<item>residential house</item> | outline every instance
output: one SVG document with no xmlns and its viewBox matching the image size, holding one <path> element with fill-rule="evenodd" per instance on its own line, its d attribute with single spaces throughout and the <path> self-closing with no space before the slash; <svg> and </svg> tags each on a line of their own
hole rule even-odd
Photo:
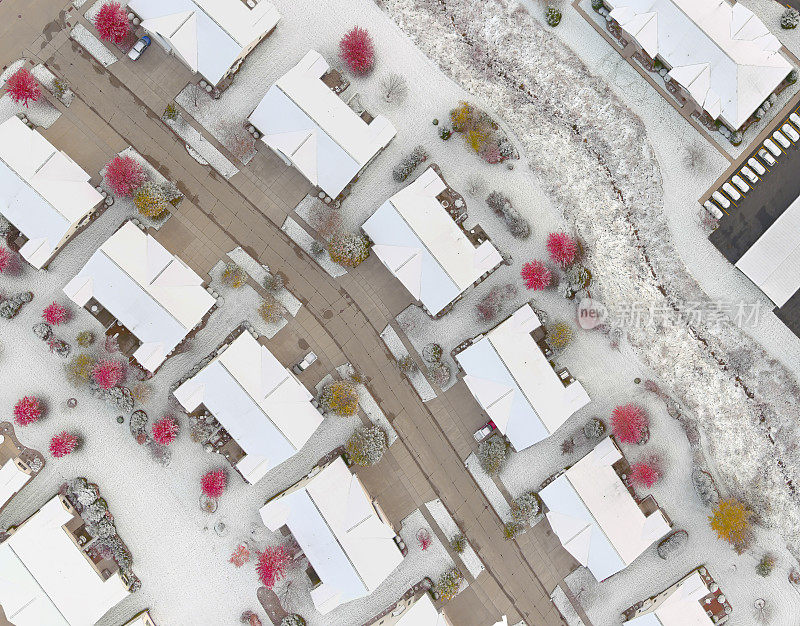
<svg viewBox="0 0 800 626">
<path fill-rule="evenodd" d="M 149 610 L 146 610 L 139 613 L 135 616 L 129 621 L 122 626 L 157 626 L 156 623 L 150 614 Z"/>
<path fill-rule="evenodd" d="M 661 62 L 667 71 L 665 77 L 680 86 L 680 93 L 695 103 L 698 108 L 733 131 L 741 129 L 769 96 L 781 87 L 793 67 L 781 51 L 781 43 L 752 11 L 741 3 L 724 0 L 603 0 L 610 11 L 610 17 L 621 27 L 627 38 L 635 42 L 646 55 Z"/>
<path fill-rule="evenodd" d="M 307 573 L 312 584 L 311 598 L 317 610 L 324 616 L 342 604 L 371 594 L 402 561 L 403 555 L 395 540 L 396 534 L 375 500 L 370 497 L 356 475 L 352 474 L 340 456 L 325 466 L 318 468 L 297 484 L 271 499 L 260 510 L 261 518 L 270 530 L 292 535 L 309 561 Z"/>
<path fill-rule="evenodd" d="M 1 422 L 0 427 L 0 513 L 17 494 L 35 478 L 44 466 L 44 459 L 41 454 L 34 450 L 24 447 L 16 438 L 12 422 Z"/>
<path fill-rule="evenodd" d="M 89 311 L 102 325 L 108 336 L 117 338 L 122 354 L 131 358 L 149 372 L 154 373 L 166 359 L 185 338 L 203 323 L 215 304 L 215 298 L 207 291 L 201 278 L 179 258 L 168 251 L 152 235 L 145 232 L 129 220 L 121 226 L 92 256 L 80 272 L 64 287 L 64 291 L 75 303 Z"/>
<path fill-rule="evenodd" d="M 261 0 L 251 5 L 240 0 L 129 0 L 127 9 L 134 12 L 141 20 L 141 26 L 165 50 L 174 54 L 194 72 L 199 73 L 209 84 L 216 86 L 236 72 L 249 53 L 274 30 L 280 18 L 279 12 L 271 2 Z"/>
<path fill-rule="evenodd" d="M 731 606 L 706 568 L 702 566 L 691 572 L 661 593 L 637 603 L 623 612 L 623 622 L 632 626 L 717 626 L 727 623 L 732 612 Z"/>
<path fill-rule="evenodd" d="M 310 403 L 313 397 L 292 372 L 281 364 L 274 355 L 246 331 L 219 350 L 214 359 L 175 390 L 174 395 L 189 414 L 210 413 L 222 426 L 224 430 L 215 437 L 215 449 L 225 456 L 248 483 L 255 484 L 273 468 L 287 460 L 301 449 L 323 421 L 322 414 Z"/>
<path fill-rule="evenodd" d="M 565 367 L 557 370 L 551 360 L 553 352 L 546 342 L 546 332 L 531 304 L 525 304 L 493 329 L 456 349 L 455 358 L 459 366 L 465 373 L 464 382 L 500 432 L 504 434 L 516 450 L 522 450 L 550 436 L 578 410 L 590 403 L 590 398 L 580 382 L 576 381 Z"/>
<path fill-rule="evenodd" d="M 409 590 L 399 602 L 365 624 L 365 626 L 452 626 L 451 622 L 444 613 L 439 611 L 435 606 L 431 598 L 430 592 L 424 589 Z"/>
<path fill-rule="evenodd" d="M 501 255 L 479 227 L 467 232 L 460 226 L 466 216 L 461 197 L 448 187 L 436 167 L 430 166 L 415 180 L 390 198 L 363 224 L 362 230 L 375 243 L 371 250 L 433 317 L 441 314 L 470 287 L 484 278 L 503 262 Z M 461 207 L 455 207 L 457 201 L 461 203 Z"/>
<path fill-rule="evenodd" d="M 53 258 L 90 218 L 104 198 L 89 182 L 90 176 L 65 153 L 57 149 L 44 137 L 14 116 L 0 124 L 0 212 L 15 228 L 9 239 L 10 246 L 18 251 L 22 257 L 36 269 L 46 268 Z"/>
<path fill-rule="evenodd" d="M 576 560 L 589 569 L 598 581 L 602 581 L 628 566 L 652 544 L 670 531 L 671 523 L 651 496 L 639 501 L 626 481 L 630 479 L 630 469 L 618 446 L 611 437 L 607 437 L 582 459 L 569 468 L 538 492 L 546 507 L 546 517 L 564 547 Z"/>
<path fill-rule="evenodd" d="M 394 126 L 382 114 L 374 118 L 366 111 L 360 114 L 350 107 L 326 81 L 334 72 L 318 52 L 311 50 L 270 88 L 250 116 L 249 121 L 262 135 L 261 140 L 284 160 L 300 171 L 311 184 L 320 189 L 332 199 L 336 199 L 360 173 L 388 144 L 397 132 Z"/>
</svg>

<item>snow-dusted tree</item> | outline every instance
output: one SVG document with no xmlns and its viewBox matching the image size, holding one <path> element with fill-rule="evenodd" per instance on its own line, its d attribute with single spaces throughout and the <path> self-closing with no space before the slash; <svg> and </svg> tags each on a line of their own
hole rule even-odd
<svg viewBox="0 0 800 626">
<path fill-rule="evenodd" d="M 534 260 L 523 264 L 521 271 L 521 276 L 526 288 L 531 289 L 535 291 L 544 289 L 551 284 L 552 275 L 549 269 L 539 260 Z"/>
<path fill-rule="evenodd" d="M 358 394 L 356 386 L 353 382 L 346 380 L 335 381 L 327 385 L 323 391 L 321 398 L 321 404 L 328 410 L 341 416 L 347 417 L 355 414 L 358 408 Z"/>
<path fill-rule="evenodd" d="M 246 284 L 247 278 L 246 272 L 236 264 L 230 261 L 225 267 L 221 276 L 222 283 L 234 288 L 239 288 Z"/>
<path fill-rule="evenodd" d="M 249 548 L 244 544 L 240 544 L 234 551 L 231 556 L 229 560 L 236 568 L 240 568 L 245 564 L 250 561 L 251 554 Z"/>
<path fill-rule="evenodd" d="M 555 350 L 562 350 L 572 341 L 574 334 L 571 326 L 562 320 L 553 324 L 547 328 L 547 335 L 546 342 Z"/>
<path fill-rule="evenodd" d="M 405 99 L 408 89 L 407 83 L 404 77 L 400 74 L 392 72 L 386 75 L 381 79 L 380 86 L 382 96 L 385 102 L 392 104 L 399 104 Z"/>
<path fill-rule="evenodd" d="M 552 261 L 556 263 L 562 267 L 566 267 L 574 261 L 577 253 L 577 244 L 573 238 L 563 232 L 557 232 L 548 234 L 546 245 L 547 249 Z"/>
<path fill-rule="evenodd" d="M 709 519 L 711 527 L 717 534 L 719 538 L 729 542 L 738 550 L 743 549 L 746 545 L 751 528 L 750 520 L 752 513 L 744 503 L 734 498 L 720 500 L 714 508 Z"/>
<path fill-rule="evenodd" d="M 366 29 L 356 26 L 344 35 L 339 44 L 341 58 L 344 61 L 351 71 L 361 74 L 368 72 L 372 67 L 374 63 L 375 51 L 373 41 Z"/>
<path fill-rule="evenodd" d="M 92 378 L 100 389 L 107 390 L 117 386 L 124 380 L 125 374 L 125 368 L 124 364 L 118 361 L 110 360 L 104 360 L 97 363 L 92 370 Z"/>
<path fill-rule="evenodd" d="M 9 272 L 12 268 L 13 259 L 13 255 L 9 249 L 4 247 L 0 247 L 0 274 Z"/>
<path fill-rule="evenodd" d="M 78 444 L 78 437 L 65 431 L 51 438 L 49 449 L 52 455 L 56 458 L 60 458 L 71 454 L 76 448 Z"/>
<path fill-rule="evenodd" d="M 500 472 L 505 464 L 510 454 L 510 445 L 501 435 L 495 434 L 488 439 L 483 441 L 479 444 L 477 453 L 478 459 L 483 469 L 490 475 L 494 475 Z"/>
<path fill-rule="evenodd" d="M 283 307 L 274 297 L 270 296 L 263 299 L 258 309 L 259 316 L 268 324 L 272 324 L 277 323 L 283 319 Z"/>
<path fill-rule="evenodd" d="M 286 576 L 291 560 L 291 554 L 284 546 L 267 546 L 264 551 L 259 554 L 256 569 L 260 582 L 267 588 L 272 589 L 277 582 Z"/>
<path fill-rule="evenodd" d="M 631 467 L 631 480 L 635 485 L 650 488 L 657 483 L 660 478 L 660 471 L 657 462 L 653 459 L 634 463 Z"/>
<path fill-rule="evenodd" d="M 796 9 L 791 7 L 787 7 L 784 11 L 781 16 L 780 24 L 782 28 L 787 29 L 794 29 L 800 22 L 800 12 Z"/>
<path fill-rule="evenodd" d="M 42 317 L 49 325 L 58 325 L 67 321 L 69 317 L 67 309 L 63 306 L 55 302 L 54 302 L 43 309 Z"/>
<path fill-rule="evenodd" d="M 649 419 L 643 409 L 631 403 L 619 406 L 613 410 L 611 422 L 613 434 L 621 441 L 625 443 L 644 443 L 648 437 Z"/>
<path fill-rule="evenodd" d="M 380 428 L 374 425 L 369 427 L 360 428 L 354 432 L 347 442 L 346 447 L 347 452 L 351 460 L 356 464 L 360 466 L 370 466 L 379 462 L 387 448 L 387 440 L 386 433 Z"/>
<path fill-rule="evenodd" d="M 262 622 L 256 613 L 250 610 L 245 610 L 242 614 L 240 618 L 240 622 L 249 626 L 263 626 Z"/>
<path fill-rule="evenodd" d="M 404 157 L 392 171 L 393 179 L 397 182 L 402 182 L 409 178 L 416 167 L 427 160 L 429 155 L 426 149 L 422 145 L 417 145 L 408 156 Z"/>
<path fill-rule="evenodd" d="M 115 44 L 121 44 L 125 39 L 129 32 L 130 27 L 127 17 L 127 11 L 117 2 L 108 2 L 103 4 L 95 17 L 94 22 L 100 36 L 100 40 L 109 41 Z"/>
<path fill-rule="evenodd" d="M 17 424 L 21 426 L 26 426 L 39 420 L 42 415 L 42 407 L 38 398 L 34 396 L 25 396 L 16 403 L 13 410 L 14 419 Z"/>
<path fill-rule="evenodd" d="M 134 204 L 141 214 L 147 217 L 154 218 L 159 218 L 169 211 L 170 204 L 167 196 L 161 186 L 149 180 L 139 187 L 134 196 Z"/>
<path fill-rule="evenodd" d="M 72 383 L 79 386 L 87 383 L 90 379 L 96 363 L 95 359 L 87 353 L 82 353 L 72 358 L 70 362 L 66 365 L 67 375 Z"/>
<path fill-rule="evenodd" d="M 306 626 L 306 621 L 303 617 L 298 614 L 290 614 L 283 618 L 281 622 L 280 626 Z"/>
<path fill-rule="evenodd" d="M 329 243 L 328 249 L 331 259 L 342 266 L 355 268 L 369 256 L 369 244 L 366 238 L 356 233 L 340 233 L 333 234 Z"/>
<path fill-rule="evenodd" d="M 155 422 L 152 427 L 152 437 L 155 442 L 164 446 L 171 444 L 177 436 L 179 431 L 179 425 L 176 419 L 172 417 L 166 416 Z"/>
<path fill-rule="evenodd" d="M 210 498 L 218 498 L 223 494 L 227 484 L 227 475 L 223 469 L 218 469 L 207 472 L 201 479 L 201 489 L 204 495 Z"/>
<path fill-rule="evenodd" d="M 531 518 L 540 512 L 540 505 L 538 495 L 534 492 L 528 492 L 522 494 L 513 500 L 511 505 L 512 513 L 512 517 L 519 522 L 526 522 Z"/>
<path fill-rule="evenodd" d="M 26 68 L 21 68 L 10 76 L 6 82 L 6 89 L 8 94 L 13 102 L 18 104 L 22 104 L 27 107 L 29 102 L 36 102 L 41 95 L 41 91 L 37 81 L 31 73 Z"/>
<path fill-rule="evenodd" d="M 121 197 L 129 197 L 146 182 L 147 176 L 140 162 L 130 156 L 116 156 L 106 165 L 105 172 L 105 179 L 115 195 Z"/>
<path fill-rule="evenodd" d="M 459 570 L 454 568 L 444 573 L 437 582 L 434 589 L 440 601 L 444 602 L 448 601 L 456 596 L 463 580 L 463 576 Z"/>
</svg>

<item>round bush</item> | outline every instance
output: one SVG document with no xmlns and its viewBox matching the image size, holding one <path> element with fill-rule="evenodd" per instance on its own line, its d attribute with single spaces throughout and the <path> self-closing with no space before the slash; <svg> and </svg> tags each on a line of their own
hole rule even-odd
<svg viewBox="0 0 800 626">
<path fill-rule="evenodd" d="M 545 12 L 547 24 L 553 27 L 557 26 L 560 22 L 562 18 L 562 14 L 560 10 L 552 6 L 547 7 Z"/>
</svg>

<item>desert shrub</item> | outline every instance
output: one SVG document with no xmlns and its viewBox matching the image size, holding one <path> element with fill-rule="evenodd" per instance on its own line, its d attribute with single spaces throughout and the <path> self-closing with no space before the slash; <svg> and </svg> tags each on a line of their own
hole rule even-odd
<svg viewBox="0 0 800 626">
<path fill-rule="evenodd" d="M 443 140 L 449 140 L 452 134 L 452 132 L 450 128 L 446 126 L 441 126 L 438 131 L 439 137 Z"/>
<path fill-rule="evenodd" d="M 422 351 L 422 356 L 425 361 L 429 363 L 436 363 L 440 361 L 443 354 L 443 350 L 440 344 L 434 343 L 430 343 L 425 346 Z"/>
<path fill-rule="evenodd" d="M 582 265 L 575 263 L 568 267 L 565 272 L 565 278 L 574 291 L 578 291 L 588 286 L 591 280 L 591 274 L 587 268 Z"/>
<path fill-rule="evenodd" d="M 324 244 L 316 240 L 311 243 L 310 251 L 313 256 L 320 256 L 325 252 L 326 248 Z"/>
<path fill-rule="evenodd" d="M 459 570 L 455 568 L 444 573 L 438 580 L 435 586 L 435 591 L 437 595 L 442 602 L 446 602 L 455 597 L 459 590 L 460 585 L 463 580 L 463 576 Z"/>
<path fill-rule="evenodd" d="M 583 431 L 586 438 L 591 441 L 600 439 L 604 434 L 606 430 L 606 427 L 603 421 L 595 417 L 586 422 L 583 428 Z"/>
<path fill-rule="evenodd" d="M 732 544 L 738 550 L 743 550 L 746 545 L 750 533 L 752 512 L 748 509 L 744 503 L 734 498 L 720 500 L 713 509 L 709 521 L 712 529 L 716 532 L 718 537 Z"/>
<path fill-rule="evenodd" d="M 364 428 L 360 428 L 353 433 L 346 443 L 346 450 L 350 458 L 356 465 L 363 466 L 370 466 L 379 462 L 388 446 L 386 434 L 382 429 L 376 426 L 372 426 Z"/>
<path fill-rule="evenodd" d="M 247 281 L 247 275 L 245 271 L 233 262 L 226 264 L 221 276 L 221 279 L 224 284 L 237 289 L 243 286 Z"/>
<path fill-rule="evenodd" d="M 511 505 L 512 517 L 519 522 L 526 522 L 536 515 L 540 512 L 540 505 L 538 496 L 533 492 L 527 492 L 514 499 Z"/>
<path fill-rule="evenodd" d="M 381 94 L 385 102 L 392 104 L 400 104 L 405 98 L 408 91 L 408 86 L 404 77 L 400 74 L 392 72 L 386 75 L 381 79 L 380 86 Z"/>
<path fill-rule="evenodd" d="M 575 261 L 578 251 L 577 242 L 571 237 L 563 232 L 555 232 L 548 235 L 546 243 L 546 247 L 550 256 L 552 261 L 556 263 L 563 268 L 567 267 Z"/>
<path fill-rule="evenodd" d="M 418 367 L 416 362 L 411 355 L 405 355 L 397 359 L 397 364 L 402 373 L 409 375 L 413 374 L 414 372 L 418 371 Z"/>
<path fill-rule="evenodd" d="M 169 120 L 176 120 L 178 116 L 178 111 L 177 107 L 174 103 L 170 102 L 166 107 L 163 116 L 164 119 Z"/>
<path fill-rule="evenodd" d="M 479 444 L 477 454 L 481 466 L 489 475 L 494 475 L 501 471 L 507 460 L 510 454 L 510 445 L 502 436 L 497 433 Z"/>
<path fill-rule="evenodd" d="M 92 373 L 96 363 L 95 359 L 90 355 L 86 353 L 82 353 L 75 356 L 67 363 L 66 368 L 68 377 L 71 382 L 76 385 L 81 385 L 85 384 L 91 379 Z"/>
<path fill-rule="evenodd" d="M 90 331 L 80 331 L 76 337 L 76 341 L 78 345 L 85 348 L 91 346 L 94 342 L 95 338 L 93 333 Z"/>
<path fill-rule="evenodd" d="M 321 404 L 328 410 L 341 416 L 351 416 L 355 414 L 358 408 L 358 394 L 356 385 L 352 381 L 343 380 L 333 382 L 326 386 L 321 397 Z"/>
<path fill-rule="evenodd" d="M 514 539 L 521 533 L 523 529 L 522 525 L 515 521 L 506 521 L 503 526 L 503 535 L 505 540 L 509 541 Z"/>
<path fill-rule="evenodd" d="M 135 402 L 142 404 L 146 403 L 150 397 L 152 393 L 151 387 L 145 383 L 137 383 L 131 387 L 131 395 Z"/>
<path fill-rule="evenodd" d="M 162 217 L 169 212 L 170 203 L 167 195 L 159 184 L 148 181 L 136 190 L 134 197 L 134 204 L 138 210 L 143 216 L 156 219 Z"/>
<path fill-rule="evenodd" d="M 555 350 L 561 350 L 567 347 L 572 340 L 574 335 L 572 327 L 565 322 L 561 321 L 555 323 L 547 329 L 547 333 L 546 340 L 549 346 Z"/>
<path fill-rule="evenodd" d="M 14 103 L 21 104 L 28 108 L 28 102 L 35 102 L 41 97 L 41 91 L 38 83 L 32 73 L 24 68 L 20 68 L 7 79 L 5 86 L 6 92 Z"/>
<path fill-rule="evenodd" d="M 466 540 L 463 534 L 460 533 L 451 538 L 450 543 L 451 546 L 454 551 L 459 554 L 463 553 L 466 548 Z"/>
<path fill-rule="evenodd" d="M 356 26 L 343 36 L 339 43 L 340 55 L 342 59 L 351 71 L 360 74 L 368 72 L 374 64 L 375 52 L 373 41 L 367 30 Z"/>
<path fill-rule="evenodd" d="M 787 7 L 781 16 L 780 22 L 782 29 L 793 29 L 797 26 L 800 21 L 800 12 L 796 9 L 791 7 Z"/>
<path fill-rule="evenodd" d="M 441 362 L 437 362 L 428 367 L 428 372 L 437 386 L 443 387 L 450 381 L 451 375 L 451 370 L 448 364 Z"/>
<path fill-rule="evenodd" d="M 661 476 L 661 471 L 657 459 L 649 459 L 647 460 L 635 463 L 631 467 L 631 472 L 630 476 L 631 480 L 635 485 L 647 488 L 650 488 L 657 483 Z"/>
<path fill-rule="evenodd" d="M 536 291 L 544 289 L 550 285 L 552 280 L 552 275 L 549 269 L 539 260 L 534 260 L 524 264 L 520 273 L 524 284 L 527 289 Z"/>
<path fill-rule="evenodd" d="M 604 4 L 603 0 L 592 0 L 591 4 L 592 8 L 596 11 L 599 11 L 604 5 Z"/>
<path fill-rule="evenodd" d="M 793 84 L 797 82 L 798 78 L 798 70 L 797 68 L 793 68 L 787 76 L 786 80 L 789 84 Z"/>
<path fill-rule="evenodd" d="M 765 554 L 759 561 L 756 567 L 756 572 L 759 576 L 766 577 L 770 575 L 776 563 L 776 560 L 774 556 L 770 554 Z"/>
<path fill-rule="evenodd" d="M 473 175 L 467 180 L 466 185 L 466 191 L 469 196 L 476 197 L 483 194 L 486 184 L 485 180 L 478 175 Z"/>
<path fill-rule="evenodd" d="M 268 324 L 278 323 L 283 317 L 283 308 L 279 302 L 274 298 L 270 296 L 270 297 L 263 299 L 258 309 L 258 313 L 262 320 Z"/>
<path fill-rule="evenodd" d="M 419 145 L 414 148 L 410 154 L 402 159 L 398 165 L 394 168 L 392 173 L 393 179 L 397 182 L 402 182 L 408 179 L 416 167 L 427 160 L 429 155 L 423 146 Z"/>
<path fill-rule="evenodd" d="M 529 224 L 518 212 L 513 206 L 509 198 L 500 192 L 494 190 L 487 196 L 486 201 L 495 214 L 503 218 L 508 229 L 515 238 L 524 239 L 528 237 L 530 233 L 530 228 Z"/>
<path fill-rule="evenodd" d="M 277 292 L 281 290 L 284 286 L 284 279 L 282 275 L 277 273 L 270 273 L 265 277 L 264 282 L 264 287 L 267 291 L 272 292 Z"/>
<path fill-rule="evenodd" d="M 147 176 L 140 162 L 130 156 L 116 156 L 106 165 L 104 179 L 111 188 L 114 194 L 121 197 L 129 197 L 146 182 Z"/>
<path fill-rule="evenodd" d="M 737 146 L 741 144 L 743 137 L 742 132 L 737 130 L 730 134 L 729 140 L 732 145 Z"/>
<path fill-rule="evenodd" d="M 130 31 L 130 25 L 127 18 L 127 11 L 117 2 L 107 2 L 101 6 L 94 19 L 94 23 L 102 41 L 109 41 L 115 44 L 122 44 Z"/>
<path fill-rule="evenodd" d="M 364 237 L 356 233 L 337 233 L 332 236 L 328 247 L 329 255 L 333 261 L 343 266 L 352 268 L 356 267 L 369 256 L 369 241 Z"/>
<path fill-rule="evenodd" d="M 621 441 L 625 443 L 634 443 L 641 444 L 647 441 L 649 434 L 649 418 L 643 409 L 631 403 L 614 408 L 612 415 L 612 430 L 614 435 Z"/>
<path fill-rule="evenodd" d="M 547 6 L 545 10 L 545 15 L 547 23 L 552 27 L 557 26 L 560 22 L 562 18 L 562 14 L 560 10 L 556 7 L 552 6 Z"/>
<path fill-rule="evenodd" d="M 476 306 L 476 310 L 478 321 L 484 323 L 492 321 L 496 318 L 502 309 L 506 299 L 513 298 L 516 294 L 516 286 L 509 284 L 506 285 L 493 287 L 486 296 L 481 299 Z"/>
<path fill-rule="evenodd" d="M 298 614 L 290 614 L 283 618 L 281 622 L 280 626 L 306 626 L 306 621 L 303 617 Z"/>
</svg>

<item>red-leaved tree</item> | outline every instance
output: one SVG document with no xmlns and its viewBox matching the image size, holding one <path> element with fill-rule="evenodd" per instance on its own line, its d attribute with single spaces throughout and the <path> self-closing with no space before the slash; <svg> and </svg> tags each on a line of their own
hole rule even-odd
<svg viewBox="0 0 800 626">
<path fill-rule="evenodd" d="M 234 551 L 231 556 L 229 560 L 236 568 L 240 568 L 246 563 L 250 561 L 250 551 L 246 545 L 240 544 Z"/>
<path fill-rule="evenodd" d="M 42 408 L 38 399 L 34 396 L 25 396 L 16 403 L 13 410 L 14 418 L 16 423 L 21 426 L 26 426 L 39 420 L 42 415 Z"/>
<path fill-rule="evenodd" d="M 218 469 L 207 472 L 201 479 L 201 487 L 203 494 L 210 498 L 219 498 L 223 493 L 227 484 L 227 475 L 223 469 Z"/>
<path fill-rule="evenodd" d="M 129 31 L 129 24 L 126 10 L 117 2 L 106 2 L 99 10 L 94 20 L 95 27 L 97 28 L 101 40 L 105 41 L 109 41 L 115 44 L 122 44 Z"/>
<path fill-rule="evenodd" d="M 2 247 L 0 250 L 0 273 L 10 272 L 12 268 L 13 257 L 11 252 L 9 249 Z"/>
<path fill-rule="evenodd" d="M 521 271 L 521 276 L 527 289 L 531 289 L 535 291 L 544 289 L 551 284 L 552 276 L 550 271 L 539 259 L 523 264 Z"/>
<path fill-rule="evenodd" d="M 547 237 L 546 247 L 551 257 L 552 261 L 563 267 L 570 265 L 575 259 L 577 252 L 577 244 L 573 238 L 563 232 L 551 233 Z"/>
<path fill-rule="evenodd" d="M 52 438 L 50 444 L 49 448 L 52 455 L 57 458 L 60 458 L 70 454 L 75 450 L 78 444 L 78 437 L 65 431 Z"/>
<path fill-rule="evenodd" d="M 27 107 L 29 102 L 36 102 L 41 95 L 41 91 L 37 82 L 33 75 L 25 68 L 21 68 L 9 77 L 6 83 L 7 92 L 14 103 L 23 104 Z"/>
<path fill-rule="evenodd" d="M 105 179 L 116 196 L 123 197 L 130 197 L 140 187 L 146 182 L 147 177 L 141 164 L 136 160 L 129 156 L 117 156 L 106 165 Z"/>
<path fill-rule="evenodd" d="M 69 313 L 65 307 L 54 302 L 45 308 L 42 314 L 42 318 L 49 324 L 54 325 L 59 325 L 67 321 L 69 317 Z"/>
<path fill-rule="evenodd" d="M 631 403 L 614 408 L 612 415 L 612 430 L 614 435 L 621 441 L 627 443 L 644 443 L 648 436 L 649 419 L 643 409 Z"/>
<path fill-rule="evenodd" d="M 659 480 L 660 476 L 658 465 L 655 460 L 648 460 L 635 463 L 631 466 L 631 480 L 635 485 L 651 488 Z"/>
<path fill-rule="evenodd" d="M 152 430 L 152 438 L 157 443 L 165 446 L 171 444 L 175 439 L 179 431 L 178 421 L 171 417 L 165 417 L 153 423 Z"/>
<path fill-rule="evenodd" d="M 272 589 L 276 583 L 285 577 L 291 560 L 291 555 L 285 547 L 281 546 L 269 546 L 259 555 L 256 567 L 260 582 L 267 588 Z"/>
<path fill-rule="evenodd" d="M 124 364 L 118 361 L 109 360 L 105 360 L 97 363 L 92 371 L 92 376 L 94 381 L 101 389 L 106 390 L 110 389 L 118 385 L 123 381 L 125 374 L 125 368 Z"/>
<path fill-rule="evenodd" d="M 347 65 L 352 72 L 364 74 L 373 67 L 375 53 L 373 41 L 366 29 L 356 26 L 344 35 L 339 44 L 341 58 Z"/>
</svg>

